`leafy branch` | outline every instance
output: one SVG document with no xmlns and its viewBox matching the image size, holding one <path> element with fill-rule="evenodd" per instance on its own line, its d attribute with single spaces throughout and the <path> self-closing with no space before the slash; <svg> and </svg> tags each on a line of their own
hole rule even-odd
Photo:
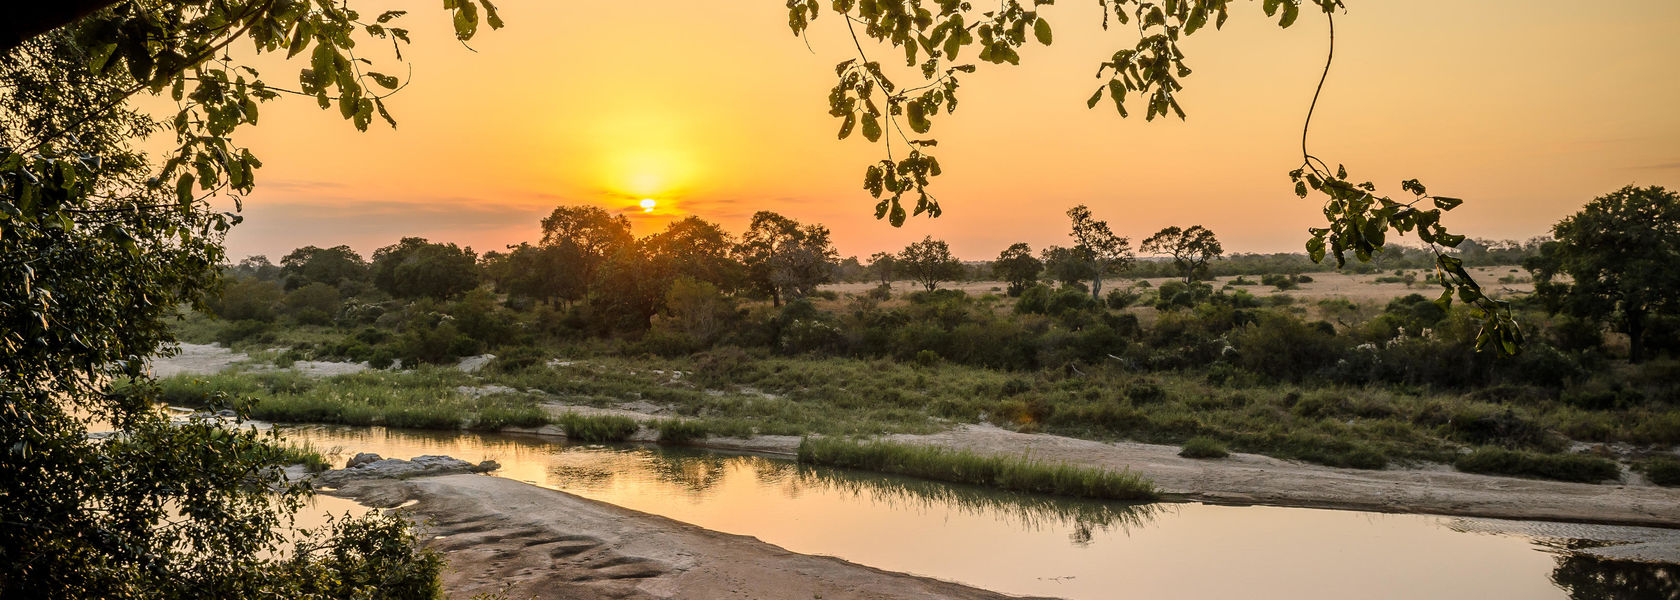
<svg viewBox="0 0 1680 600">
<path fill-rule="evenodd" d="M 1055 0 L 1003 0 L 993 9 L 980 9 L 967 0 L 831 0 L 787 0 L 790 30 L 800 37 L 825 11 L 844 19 L 858 55 L 835 66 L 837 82 L 829 94 L 830 115 L 840 120 L 839 138 L 845 139 L 858 129 L 870 143 L 881 143 L 886 157 L 865 168 L 864 187 L 878 201 L 875 215 L 901 227 L 909 214 L 937 217 L 943 211 L 927 189 L 941 172 L 938 161 L 927 151 L 938 143 L 931 137 L 913 139 L 903 134 L 901 120 L 917 135 L 928 134 L 936 117 L 956 111 L 959 74 L 975 73 L 977 63 L 1020 65 L 1022 48 L 1032 41 L 1049 46 L 1054 33 L 1040 11 Z M 1334 171 L 1307 150 L 1307 133 L 1334 54 L 1334 10 L 1346 10 L 1342 0 L 1259 0 L 1265 14 L 1284 29 L 1296 24 L 1304 6 L 1317 6 L 1330 23 L 1330 52 L 1303 126 L 1301 167 L 1290 173 L 1302 198 L 1311 190 L 1324 194 L 1328 227 L 1311 229 L 1308 250 L 1316 261 L 1331 253 L 1342 264 L 1349 249 L 1363 262 L 1382 249 L 1386 232 L 1415 233 L 1435 252 L 1438 278 L 1446 289 L 1439 301 L 1445 306 L 1456 296 L 1484 321 L 1477 346 L 1513 354 L 1521 348 L 1522 335 L 1505 304 L 1487 297 L 1459 260 L 1446 252 L 1465 238 L 1448 232 L 1440 223 L 1441 214 L 1463 202 L 1458 199 L 1428 195 L 1422 185 L 1411 179 L 1401 185 L 1417 197 L 1404 203 L 1376 196 L 1373 184 L 1348 182 L 1345 167 Z M 1129 103 L 1135 99 L 1146 104 L 1145 121 L 1171 115 L 1183 120 L 1187 114 L 1177 97 L 1191 73 L 1178 42 L 1184 37 L 1225 24 L 1234 0 L 1098 0 L 1103 7 L 1102 27 L 1134 24 L 1138 34 L 1131 47 L 1119 49 L 1097 67 L 1096 77 L 1103 82 L 1086 101 L 1092 109 L 1107 97 L 1122 118 L 1130 116 Z M 919 86 L 899 86 L 878 62 L 869 60 L 854 25 L 862 26 L 864 37 L 904 51 L 906 62 L 922 80 Z M 958 62 L 958 57 L 969 46 L 978 47 L 974 62 Z M 907 196 L 915 199 L 914 211 L 906 212 Z M 889 127 L 900 136 L 896 142 L 885 130 Z M 1435 208 L 1418 206 L 1427 199 Z M 895 154 L 895 146 L 908 151 Z"/>
</svg>

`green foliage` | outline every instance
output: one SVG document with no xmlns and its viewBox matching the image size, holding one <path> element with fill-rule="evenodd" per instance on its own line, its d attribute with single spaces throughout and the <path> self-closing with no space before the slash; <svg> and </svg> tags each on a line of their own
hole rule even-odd
<svg viewBox="0 0 1680 600">
<path fill-rule="evenodd" d="M 1152 500 L 1159 497 L 1152 482 L 1130 471 L 1113 471 L 1038 461 L 1026 456 L 1009 457 L 980 455 L 969 451 L 881 442 L 860 443 L 832 438 L 804 438 L 798 449 L 798 460 L 803 463 L 869 470 L 951 482 L 973 484 L 1021 492 L 1130 501 Z"/>
<path fill-rule="evenodd" d="M 347 246 L 341 245 L 325 249 L 314 246 L 306 246 L 295 250 L 282 258 L 279 274 L 284 278 L 286 290 L 292 290 L 315 284 L 341 288 L 348 284 L 365 281 L 368 276 L 368 265 L 359 254 Z"/>
<path fill-rule="evenodd" d="M 1223 443 L 1211 438 L 1201 437 L 1196 437 L 1185 441 L 1178 456 L 1197 459 L 1212 459 L 1225 458 L 1229 456 L 1229 452 Z"/>
<path fill-rule="evenodd" d="M 1574 482 L 1595 483 L 1619 478 L 1620 470 L 1615 462 L 1599 457 L 1576 454 L 1543 454 L 1485 446 L 1460 457 L 1453 462 L 1455 468 L 1464 472 L 1540 478 Z"/>
<path fill-rule="evenodd" d="M 428 298 L 441 300 L 451 298 L 478 286 L 480 277 L 476 255 L 470 248 L 462 249 L 453 244 L 435 244 L 418 237 L 405 237 L 397 244 L 381 248 L 373 254 L 372 268 L 374 284 L 387 293 L 400 298 Z"/>
<path fill-rule="evenodd" d="M 899 253 L 895 267 L 929 291 L 937 289 L 939 283 L 960 278 L 964 272 L 962 263 L 952 255 L 946 241 L 935 240 L 928 236 L 924 240 L 912 243 Z"/>
<path fill-rule="evenodd" d="M 1524 263 L 1533 274 L 1537 296 L 1551 310 L 1598 323 L 1612 323 L 1629 336 L 1629 360 L 1637 363 L 1647 358 L 1647 331 L 1654 321 L 1680 316 L 1680 272 L 1671 267 L 1680 259 L 1680 194 L 1655 186 L 1640 189 L 1631 185 L 1593 200 L 1583 210 L 1559 222 L 1552 231 L 1556 242 L 1544 244 L 1539 254 Z"/>
<path fill-rule="evenodd" d="M 1027 288 L 1035 283 L 1044 267 L 1043 262 L 1033 256 L 1030 246 L 1025 243 L 1015 243 L 1004 250 L 992 264 L 992 272 L 994 276 L 1008 283 L 1008 295 L 1014 297 L 1020 296 Z"/>
<path fill-rule="evenodd" d="M 636 433 L 640 428 L 636 421 L 628 417 L 613 415 L 588 415 L 576 413 L 567 413 L 557 419 L 569 440 L 584 443 L 610 443 L 623 442 Z"/>
<path fill-rule="evenodd" d="M 1649 480 L 1656 485 L 1672 487 L 1680 486 L 1680 458 L 1669 456 L 1661 456 L 1647 459 L 1639 462 L 1636 467 Z"/>
<path fill-rule="evenodd" d="M 683 445 L 705 440 L 709 434 L 709 429 L 704 422 L 682 419 L 665 419 L 657 422 L 656 426 L 658 433 L 657 441 L 662 444 Z"/>
<path fill-rule="evenodd" d="M 831 281 L 837 253 L 831 244 L 829 230 L 823 225 L 803 225 L 796 221 L 769 211 L 756 212 L 734 252 L 746 269 L 746 284 L 749 290 L 771 297 L 774 306 L 780 306 L 784 298 L 798 298 L 811 294 L 818 285 Z"/>
<path fill-rule="evenodd" d="M 1147 238 L 1142 242 L 1141 249 L 1145 252 L 1168 255 L 1172 257 L 1174 266 L 1180 271 L 1187 285 L 1197 280 L 1207 278 L 1207 265 L 1223 255 L 1223 248 L 1211 231 L 1199 225 L 1184 229 L 1174 226 L 1167 227 Z"/>
</svg>

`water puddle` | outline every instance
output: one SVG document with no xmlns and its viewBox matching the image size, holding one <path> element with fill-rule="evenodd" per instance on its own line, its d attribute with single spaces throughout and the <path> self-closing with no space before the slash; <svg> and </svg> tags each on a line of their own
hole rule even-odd
<svg viewBox="0 0 1680 600">
<path fill-rule="evenodd" d="M 1011 594 L 1074 598 L 1292 599 L 1680 598 L 1680 568 L 1565 554 L 1554 527 L 1508 521 L 1308 509 L 1177 504 L 1134 505 L 1049 498 L 795 464 L 792 460 L 651 447 L 569 446 L 531 437 L 411 432 L 381 428 L 284 427 L 287 437 L 309 441 L 339 464 L 356 452 L 374 452 L 390 458 L 442 453 L 473 462 L 492 458 L 504 465 L 499 475 L 732 534 L 748 535 L 796 552 L 828 555 L 879 568 L 934 577 Z M 1671 530 L 1645 530 L 1646 536 L 1676 535 Z"/>
</svg>

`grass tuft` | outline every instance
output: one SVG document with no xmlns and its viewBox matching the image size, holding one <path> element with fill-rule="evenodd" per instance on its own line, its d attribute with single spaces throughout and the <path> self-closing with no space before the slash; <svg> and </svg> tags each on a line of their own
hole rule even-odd
<svg viewBox="0 0 1680 600">
<path fill-rule="evenodd" d="M 1022 492 L 1118 500 L 1152 500 L 1159 497 L 1152 481 L 1128 470 L 1118 472 L 1035 460 L 1025 456 L 1016 457 L 986 456 L 967 451 L 883 442 L 862 443 L 832 438 L 805 438 L 798 447 L 798 461 L 803 463 L 869 470 L 949 482 L 972 484 Z"/>
<path fill-rule="evenodd" d="M 1179 454 L 1182 457 L 1197 459 L 1214 459 L 1225 458 L 1229 456 L 1229 451 L 1222 442 L 1206 437 L 1195 437 L 1185 442 Z"/>
<path fill-rule="evenodd" d="M 709 434 L 709 429 L 705 423 L 692 420 L 670 419 L 658 421 L 657 426 L 659 443 L 666 444 L 681 445 L 704 440 Z"/>
<path fill-rule="evenodd" d="M 585 443 L 611 443 L 625 441 L 640 429 L 636 421 L 628 417 L 613 415 L 586 415 L 571 413 L 561 416 L 558 421 L 569 440 Z"/>
<path fill-rule="evenodd" d="M 1463 472 L 1539 478 L 1573 482 L 1594 483 L 1618 478 L 1621 471 L 1615 462 L 1599 457 L 1576 454 L 1545 454 L 1492 447 L 1484 447 L 1459 457 L 1454 463 L 1455 468 Z"/>
</svg>

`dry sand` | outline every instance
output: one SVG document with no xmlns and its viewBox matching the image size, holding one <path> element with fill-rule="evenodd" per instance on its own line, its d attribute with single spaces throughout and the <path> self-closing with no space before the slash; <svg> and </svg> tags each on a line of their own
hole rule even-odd
<svg viewBox="0 0 1680 600">
<path fill-rule="evenodd" d="M 1002 599 L 1008 596 L 933 579 L 885 571 L 834 558 L 794 553 L 751 537 L 727 534 L 507 479 L 480 475 L 452 475 L 401 480 L 356 480 L 333 492 L 378 507 L 397 507 L 426 526 L 431 546 L 446 553 L 449 563 L 442 582 L 452 597 L 499 592 L 510 598 L 568 599 L 751 598 L 848 600 L 925 599 Z"/>
</svg>

